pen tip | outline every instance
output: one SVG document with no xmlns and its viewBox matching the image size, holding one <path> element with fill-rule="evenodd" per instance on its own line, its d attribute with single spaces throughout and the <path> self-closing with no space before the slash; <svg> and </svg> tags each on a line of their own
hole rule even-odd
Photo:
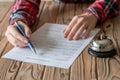
<svg viewBox="0 0 120 80">
<path fill-rule="evenodd" d="M 32 48 L 32 52 L 35 54 L 37 54 L 35 48 Z"/>
</svg>

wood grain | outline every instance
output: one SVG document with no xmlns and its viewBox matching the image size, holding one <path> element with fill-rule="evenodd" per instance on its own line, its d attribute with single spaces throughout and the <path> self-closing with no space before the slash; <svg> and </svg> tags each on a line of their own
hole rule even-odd
<svg viewBox="0 0 120 80">
<path fill-rule="evenodd" d="M 120 15 L 118 15 L 118 16 L 110 20 L 108 20 L 104 23 L 98 26 L 103 30 L 100 32 L 103 32 L 113 40 L 115 47 L 117 51 L 117 55 L 111 58 L 96 58 L 88 54 L 88 51 L 89 45 L 85 48 L 83 52 L 77 58 L 69 69 L 65 69 L 47 66 L 30 63 L 28 63 L 12 60 L 0 58 L 0 80 L 120 80 L 120 36 L 120 30 L 119 32 L 120 26 Z M 31 27 L 32 31 L 34 31 L 40 27 L 42 25 L 47 22 L 54 23 L 65 24 L 69 24 L 69 23 L 75 15 L 79 15 L 83 10 L 89 6 L 89 4 L 72 4 L 56 3 L 49 1 L 42 1 L 40 7 L 39 15 L 36 23 L 35 26 Z M 0 27 L 0 35 L 3 37 L 0 37 L 0 57 L 13 48 L 13 47 L 7 40 L 4 35 L 5 32 L 8 25 L 9 14 L 11 12 L 8 12 L 8 14 L 4 14 L 6 15 L 2 20 L 0 24 L 0 26 L 4 26 L 5 27 Z M 6 6 L 9 7 L 11 6 Z"/>
<path fill-rule="evenodd" d="M 14 3 L 12 2 L 0 2 L 0 23 L 5 16 L 9 10 L 11 5 Z"/>
</svg>

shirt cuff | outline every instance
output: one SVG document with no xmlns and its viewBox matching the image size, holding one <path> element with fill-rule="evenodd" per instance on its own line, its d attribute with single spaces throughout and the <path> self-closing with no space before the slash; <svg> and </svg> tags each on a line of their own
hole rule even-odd
<svg viewBox="0 0 120 80">
<path fill-rule="evenodd" d="M 16 22 L 18 21 L 22 21 L 23 22 L 29 26 L 30 26 L 30 25 L 25 18 L 21 15 L 13 15 L 15 16 L 10 16 L 9 24 L 12 25 Z"/>
<path fill-rule="evenodd" d="M 85 12 L 92 13 L 95 17 L 96 15 L 96 17 L 98 20 L 97 24 L 99 24 L 103 22 L 95 9 L 91 7 L 87 8 L 87 9 L 83 11 L 83 13 L 87 13 Z"/>
</svg>

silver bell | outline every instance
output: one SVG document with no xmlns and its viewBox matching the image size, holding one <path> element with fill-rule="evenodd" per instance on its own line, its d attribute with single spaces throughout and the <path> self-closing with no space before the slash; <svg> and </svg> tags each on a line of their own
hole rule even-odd
<svg viewBox="0 0 120 80">
<path fill-rule="evenodd" d="M 98 37 L 95 41 L 94 39 L 90 45 L 89 52 L 89 54 L 93 55 L 97 57 L 111 57 L 115 55 L 116 53 L 112 40 L 106 36 L 100 35 L 99 38 Z"/>
</svg>

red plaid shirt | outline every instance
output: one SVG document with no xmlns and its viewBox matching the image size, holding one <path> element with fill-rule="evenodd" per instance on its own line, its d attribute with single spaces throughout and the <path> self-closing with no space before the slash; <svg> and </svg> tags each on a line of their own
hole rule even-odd
<svg viewBox="0 0 120 80">
<path fill-rule="evenodd" d="M 37 15 L 39 10 L 40 0 L 15 0 L 15 1 L 11 9 L 12 11 L 10 17 L 10 24 L 15 24 L 13 23 L 19 20 L 23 21 L 24 22 L 30 26 L 35 23 L 36 17 Z M 120 0 L 54 0 L 57 1 L 61 1 L 66 3 L 73 2 L 75 3 L 80 2 L 94 2 L 84 11 L 87 12 L 85 11 L 90 12 L 91 12 L 97 17 L 99 22 L 103 22 L 105 20 L 114 16 L 118 14 L 120 9 Z"/>
</svg>

